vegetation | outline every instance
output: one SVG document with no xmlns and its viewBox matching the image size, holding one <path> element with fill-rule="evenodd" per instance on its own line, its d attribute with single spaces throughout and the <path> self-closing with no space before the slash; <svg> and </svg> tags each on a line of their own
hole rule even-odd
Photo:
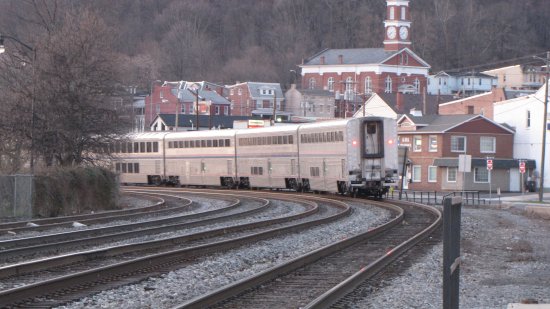
<svg viewBox="0 0 550 309">
<path fill-rule="evenodd" d="M 46 173 L 36 178 L 35 183 L 35 196 L 33 208 L 33 217 L 53 217 L 63 215 L 71 215 L 101 210 L 110 210 L 117 209 L 118 205 L 118 184 L 115 174 L 107 169 L 92 167 L 83 167 L 71 168 L 53 168 Z"/>
</svg>

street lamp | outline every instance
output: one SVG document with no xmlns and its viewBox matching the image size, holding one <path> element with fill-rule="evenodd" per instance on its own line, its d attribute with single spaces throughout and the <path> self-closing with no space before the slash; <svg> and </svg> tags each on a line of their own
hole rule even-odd
<svg viewBox="0 0 550 309">
<path fill-rule="evenodd" d="M 187 88 L 191 93 L 195 95 L 196 100 L 195 105 L 196 103 L 196 128 L 197 132 L 199 129 L 199 94 L 200 86 L 198 83 L 194 83 Z"/>
<path fill-rule="evenodd" d="M 32 62 L 32 81 L 33 85 L 32 87 L 31 110 L 31 126 L 30 137 L 31 141 L 30 150 L 30 171 L 31 175 L 34 175 L 34 140 L 35 114 L 34 110 L 36 91 L 36 86 L 35 75 L 36 71 L 35 67 L 36 63 L 36 49 L 24 43 L 18 39 L 14 37 L 0 34 L 0 54 L 4 53 L 6 50 L 4 43 L 5 39 L 8 39 L 16 42 L 22 46 L 29 50 L 33 53 Z"/>
<path fill-rule="evenodd" d="M 550 72 L 550 50 L 546 54 L 546 59 L 540 57 L 534 56 L 535 58 L 545 61 L 546 65 L 546 76 L 545 80 L 546 84 L 545 88 L 544 111 L 543 117 L 542 138 L 542 143 L 541 166 L 541 172 L 539 188 L 539 202 L 543 202 L 544 181 L 545 159 L 546 137 L 547 125 L 548 103 L 548 92 Z"/>
</svg>

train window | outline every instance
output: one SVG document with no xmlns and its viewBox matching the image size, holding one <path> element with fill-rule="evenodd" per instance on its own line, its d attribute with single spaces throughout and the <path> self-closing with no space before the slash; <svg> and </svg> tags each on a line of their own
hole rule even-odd
<svg viewBox="0 0 550 309">
<path fill-rule="evenodd" d="M 127 165 L 128 164 L 124 163 L 122 164 L 121 165 L 121 172 L 123 173 L 127 173 Z"/>
<path fill-rule="evenodd" d="M 301 143 L 305 143 L 305 139 L 304 134 L 301 134 L 300 137 L 300 141 Z"/>
<path fill-rule="evenodd" d="M 121 151 L 122 153 L 126 153 L 127 151 L 126 144 L 127 143 L 123 142 L 121 144 Z"/>
<path fill-rule="evenodd" d="M 127 145 L 127 151 L 128 153 L 132 153 L 133 151 L 132 147 L 133 149 L 133 144 L 132 142 L 128 142 Z"/>
<path fill-rule="evenodd" d="M 194 148 L 195 146 L 194 141 L 192 140 L 190 141 L 189 142 L 189 146 L 190 148 Z"/>
<path fill-rule="evenodd" d="M 153 142 L 153 152 L 157 152 L 159 151 L 159 147 L 158 142 Z"/>
<path fill-rule="evenodd" d="M 189 141 L 184 141 L 184 148 L 189 148 Z"/>
<path fill-rule="evenodd" d="M 320 175 L 320 168 L 318 167 L 310 167 L 310 175 L 313 177 L 319 177 Z"/>
<path fill-rule="evenodd" d="M 289 143 L 288 140 L 288 136 L 284 135 L 286 136 L 281 137 L 283 138 L 283 144 L 288 144 Z"/>
<path fill-rule="evenodd" d="M 343 131 L 338 131 L 338 136 L 337 140 L 340 141 L 344 141 Z"/>
<path fill-rule="evenodd" d="M 139 169 L 139 163 L 134 163 L 134 173 L 138 173 L 140 172 Z"/>
<path fill-rule="evenodd" d="M 178 149 L 179 148 L 183 148 L 184 144 L 183 141 L 178 141 L 177 144 Z"/>
<path fill-rule="evenodd" d="M 133 149 L 134 151 L 132 152 L 137 153 L 139 152 L 139 144 L 138 142 L 134 142 L 134 146 Z"/>
<path fill-rule="evenodd" d="M 146 150 L 148 153 L 152 152 L 152 144 L 151 142 L 147 142 L 146 145 Z"/>
<path fill-rule="evenodd" d="M 291 135 L 288 136 L 289 140 L 289 144 L 293 144 L 293 136 Z"/>
<path fill-rule="evenodd" d="M 277 137 L 278 143 L 279 144 L 281 144 L 279 145 L 283 144 L 283 136 L 279 136 Z"/>
<path fill-rule="evenodd" d="M 325 143 L 327 142 L 326 132 L 322 132 L 324 133 L 321 133 L 322 142 Z"/>
<path fill-rule="evenodd" d="M 230 139 L 225 139 L 225 147 L 230 147 L 231 146 L 230 143 Z"/>
<path fill-rule="evenodd" d="M 132 173 L 134 172 L 133 169 L 133 164 L 131 163 L 129 163 L 127 167 L 128 169 L 128 173 Z"/>
<path fill-rule="evenodd" d="M 140 142 L 140 153 L 144 153 L 146 152 L 145 143 L 146 142 Z"/>
<path fill-rule="evenodd" d="M 336 133 L 334 132 L 330 132 L 330 140 L 331 142 L 335 142 L 336 140 L 335 135 L 336 137 Z"/>
<path fill-rule="evenodd" d="M 168 148 L 173 148 L 173 143 L 174 142 L 170 141 L 168 143 Z"/>
<path fill-rule="evenodd" d="M 314 143 L 319 143 L 319 133 L 314 133 Z"/>
<path fill-rule="evenodd" d="M 116 163 L 115 166 L 115 170 L 116 172 L 120 172 L 121 170 L 121 163 Z"/>
<path fill-rule="evenodd" d="M 213 147 L 218 147 L 218 140 L 217 139 L 212 141 L 213 143 Z"/>
<path fill-rule="evenodd" d="M 207 140 L 206 143 L 207 143 L 207 147 L 212 147 L 212 140 Z"/>
<path fill-rule="evenodd" d="M 200 148 L 201 147 L 200 140 L 195 140 L 195 148 Z"/>
<path fill-rule="evenodd" d="M 206 147 L 206 140 L 201 140 L 201 147 L 204 148 Z"/>
</svg>

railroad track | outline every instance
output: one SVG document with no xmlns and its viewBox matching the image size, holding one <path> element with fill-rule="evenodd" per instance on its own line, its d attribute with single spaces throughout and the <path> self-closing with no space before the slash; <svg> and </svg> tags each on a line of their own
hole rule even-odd
<svg viewBox="0 0 550 309">
<path fill-rule="evenodd" d="M 33 255 L 54 249 L 55 252 L 61 252 L 76 245 L 94 245 L 110 241 L 154 233 L 159 233 L 181 228 L 183 224 L 188 223 L 192 226 L 191 220 L 197 220 L 212 217 L 222 217 L 224 212 L 231 212 L 227 215 L 238 216 L 241 201 L 235 198 L 231 199 L 224 197 L 229 203 L 227 206 L 205 211 L 193 213 L 189 213 L 191 200 L 185 199 L 180 196 L 165 194 L 162 203 L 167 198 L 174 199 L 168 203 L 180 205 L 176 207 L 184 213 L 168 217 L 131 223 L 125 223 L 116 225 L 73 231 L 6 240 L 0 241 L 0 261 L 6 261 L 13 257 L 17 257 L 31 253 Z M 183 199 L 183 205 L 180 204 Z"/>
<path fill-rule="evenodd" d="M 113 218 L 117 218 L 121 220 L 126 220 L 138 217 L 148 213 L 153 214 L 158 211 L 165 212 L 170 211 L 163 200 L 156 197 L 140 194 L 140 199 L 146 199 L 151 201 L 151 205 L 147 206 L 127 209 L 106 211 L 90 214 L 85 214 L 70 216 L 66 216 L 51 218 L 34 219 L 4 223 L 0 223 L 0 234 L 5 234 L 9 232 L 16 233 L 26 231 L 41 231 L 57 227 L 70 226 L 74 221 L 89 224 L 95 224 L 112 220 Z M 136 193 L 128 192 L 129 195 L 135 195 Z M 177 212 L 179 209 L 175 209 Z"/>
<path fill-rule="evenodd" d="M 376 274 L 400 255 L 431 233 L 441 223 L 441 213 L 435 208 L 399 202 L 399 207 L 386 203 L 378 204 L 383 207 L 389 207 L 400 212 L 398 216 L 386 224 L 362 234 L 325 247 L 249 278 L 188 301 L 175 308 L 327 308 L 352 291 L 362 282 Z"/>
<path fill-rule="evenodd" d="M 53 303 L 58 304 L 84 295 L 132 281 L 140 280 L 149 276 L 166 272 L 174 268 L 191 263 L 198 257 L 217 252 L 224 251 L 278 235 L 308 228 L 315 225 L 331 221 L 349 214 L 350 208 L 340 202 L 329 202 L 338 207 L 340 211 L 320 219 L 303 222 L 266 230 L 256 233 L 227 240 L 195 246 L 191 248 L 178 249 L 118 263 L 87 270 L 56 278 L 30 284 L 20 288 L 16 288 L 0 292 L 0 306 L 15 305 L 51 306 Z M 293 220 L 306 215 L 300 214 L 283 220 Z M 315 206 L 310 202 L 309 212 L 317 211 Z M 234 229 L 249 229 L 253 226 L 234 227 Z M 267 226 L 269 222 L 262 222 L 257 225 Z M 232 232 L 231 229 L 225 229 L 225 233 Z M 279 198 L 290 200 L 288 196 Z M 44 263 L 42 269 L 47 269 Z M 141 244 L 142 249 L 147 245 Z"/>
</svg>

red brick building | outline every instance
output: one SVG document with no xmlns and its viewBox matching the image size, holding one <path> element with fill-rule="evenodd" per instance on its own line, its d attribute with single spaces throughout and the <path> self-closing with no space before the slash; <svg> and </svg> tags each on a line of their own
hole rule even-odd
<svg viewBox="0 0 550 309">
<path fill-rule="evenodd" d="M 332 49 L 326 49 L 304 60 L 301 66 L 302 88 L 326 90 L 334 92 L 337 100 L 354 100 L 356 96 L 368 95 L 374 92 L 379 93 L 412 93 L 417 94 L 425 92 L 430 65 L 413 52 L 410 48 L 411 42 L 411 25 L 408 0 L 387 0 L 387 18 L 384 23 L 385 31 L 384 48 Z"/>
<path fill-rule="evenodd" d="M 161 85 L 153 85 L 151 94 L 145 98 L 145 124 L 148 128 L 158 114 L 196 114 L 197 96 L 194 94 L 198 93 L 198 101 L 199 115 L 208 115 L 211 113 L 214 115 L 231 115 L 231 103 L 223 95 L 225 87 L 207 82 L 193 82 L 179 81 L 177 82 L 165 82 Z"/>
<path fill-rule="evenodd" d="M 408 161 L 405 188 L 414 190 L 429 191 L 459 191 L 464 190 L 489 191 L 490 186 L 495 193 L 498 187 L 503 191 L 509 191 L 510 185 L 510 169 L 518 169 L 519 162 L 513 158 L 513 150 L 511 146 L 513 142 L 514 130 L 494 122 L 488 118 L 481 115 L 436 115 L 420 117 L 409 115 L 403 115 L 398 121 L 399 145 L 408 147 Z M 458 171 L 458 159 L 461 154 L 472 155 L 471 172 L 464 174 Z M 493 168 L 489 174 L 487 167 L 487 157 L 493 158 Z"/>
<path fill-rule="evenodd" d="M 491 92 L 489 92 L 473 96 L 462 99 L 440 104 L 439 107 L 439 114 L 444 115 L 450 115 L 481 114 L 490 119 L 493 119 L 494 114 L 493 109 L 493 104 L 496 102 L 506 101 L 506 95 L 503 88 L 493 88 Z"/>
</svg>

